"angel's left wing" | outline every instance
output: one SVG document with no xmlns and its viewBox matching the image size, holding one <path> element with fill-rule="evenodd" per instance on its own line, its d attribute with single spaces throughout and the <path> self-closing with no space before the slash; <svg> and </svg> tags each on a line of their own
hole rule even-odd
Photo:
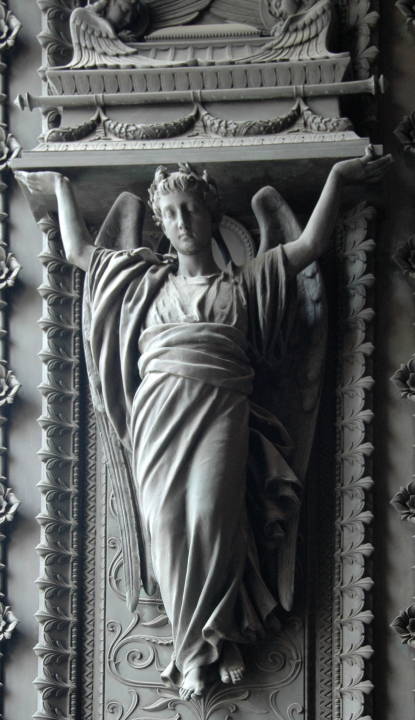
<svg viewBox="0 0 415 720">
<path fill-rule="evenodd" d="M 312 6 L 288 16 L 285 19 L 283 14 L 273 29 L 273 39 L 267 43 L 257 52 L 252 55 L 238 60 L 238 62 L 274 62 L 282 60 L 309 60 L 329 57 L 333 55 L 328 49 L 327 44 L 332 17 L 332 0 L 318 0 Z"/>
<path fill-rule="evenodd" d="M 99 373 L 94 362 L 90 344 L 91 306 L 87 282 L 85 285 L 83 303 L 83 341 L 86 366 L 97 425 L 114 494 L 120 524 L 127 605 L 132 613 L 136 611 L 142 584 L 149 595 L 153 594 L 156 588 L 150 556 L 150 544 L 140 517 L 133 477 L 130 453 L 123 445 L 112 427 L 106 414 Z M 95 244 L 100 247 L 117 250 L 134 249 L 139 246 L 143 246 L 142 231 L 145 212 L 145 204 L 138 196 L 125 192 L 118 197 L 104 221 L 98 234 Z"/>
<path fill-rule="evenodd" d="M 261 403 L 281 421 L 288 432 L 295 447 L 289 464 L 304 487 L 314 437 L 323 378 L 327 335 L 326 303 L 322 277 L 317 263 L 313 263 L 296 277 L 296 286 L 291 287 L 291 298 L 288 305 L 284 329 L 284 342 L 285 348 L 282 362 L 275 374 L 267 377 L 268 382 L 260 399 Z M 301 228 L 290 207 L 277 191 L 270 187 L 265 187 L 253 199 L 252 206 L 260 228 L 260 251 L 265 251 L 278 244 L 293 241 L 301 235 Z M 286 533 L 279 548 L 276 566 L 278 593 L 281 604 L 287 610 L 291 609 L 293 600 L 299 515 L 298 508 L 288 521 Z"/>
<path fill-rule="evenodd" d="M 111 25 L 105 18 L 96 13 L 92 7 L 77 8 L 72 11 L 70 18 L 70 31 L 73 48 L 73 57 L 68 67 L 76 68 L 110 66 L 118 66 L 124 64 L 130 64 L 130 56 L 134 55 L 135 51 L 119 39 Z"/>
<path fill-rule="evenodd" d="M 208 8 L 213 0 L 146 0 L 150 11 L 150 25 L 152 32 L 167 27 L 191 23 L 196 20 L 202 11 Z"/>
</svg>

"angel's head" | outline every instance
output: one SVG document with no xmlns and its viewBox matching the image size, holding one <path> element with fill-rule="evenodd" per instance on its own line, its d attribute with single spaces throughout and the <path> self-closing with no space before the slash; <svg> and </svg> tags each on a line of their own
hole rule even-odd
<svg viewBox="0 0 415 720">
<path fill-rule="evenodd" d="M 190 254 L 197 252 L 211 244 L 212 237 L 221 217 L 220 207 L 216 184 L 209 177 L 205 170 L 201 175 L 188 164 L 179 164 L 178 170 L 170 172 L 163 165 L 157 168 L 153 182 L 149 189 L 149 204 L 153 211 L 153 218 L 157 225 L 161 227 L 173 246 L 179 253 Z"/>
<path fill-rule="evenodd" d="M 130 24 L 139 14 L 141 7 L 140 0 L 99 0 L 94 6 L 105 12 L 105 18 L 113 25 L 115 29 L 120 29 Z"/>
</svg>

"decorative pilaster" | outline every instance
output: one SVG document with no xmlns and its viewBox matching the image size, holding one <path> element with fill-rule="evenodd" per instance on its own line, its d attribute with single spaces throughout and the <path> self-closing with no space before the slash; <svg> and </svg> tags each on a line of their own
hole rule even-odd
<svg viewBox="0 0 415 720">
<path fill-rule="evenodd" d="M 64 260 L 57 222 L 52 216 L 47 216 L 39 222 L 44 238 L 44 246 L 40 258 L 44 266 L 44 278 L 39 290 L 43 300 L 43 314 L 40 322 L 43 332 L 43 346 L 40 355 L 43 362 L 42 397 L 42 415 L 39 422 L 42 428 L 43 443 L 40 455 L 43 464 L 40 485 L 41 497 L 41 512 L 38 518 L 41 528 L 41 541 L 38 549 L 41 563 L 40 576 L 37 582 L 40 590 L 40 606 L 37 616 L 40 627 L 40 636 L 35 651 L 39 659 L 39 672 L 35 683 L 39 691 L 38 712 L 33 716 L 38 720 L 74 719 L 76 714 L 77 693 L 78 601 L 78 577 L 79 549 L 78 538 L 79 414 L 80 300 L 80 275 Z"/>
<path fill-rule="evenodd" d="M 4 717 L 1 688 L 3 681 L 3 654 L 6 644 L 11 638 L 17 624 L 17 620 L 7 599 L 7 560 L 6 547 L 9 527 L 13 520 L 20 503 L 13 490 L 9 487 L 8 472 L 8 436 L 7 431 L 8 409 L 13 403 L 20 386 L 8 363 L 7 290 L 14 285 L 20 266 L 13 254 L 8 251 L 8 225 L 6 172 L 8 163 L 19 151 L 18 143 L 7 131 L 7 66 L 4 60 L 6 51 L 13 46 L 21 25 L 17 18 L 9 11 L 6 2 L 0 2 L 0 718 Z"/>
<path fill-rule="evenodd" d="M 412 478 L 406 487 L 401 487 L 399 491 L 395 493 L 390 502 L 392 506 L 400 516 L 401 521 L 408 523 L 415 523 L 415 470 L 413 470 Z M 396 370 L 391 379 L 399 392 L 402 399 L 411 402 L 415 402 L 415 353 Z M 400 612 L 390 625 L 399 636 L 402 643 L 412 650 L 415 650 L 415 605 L 413 604 Z M 415 279 L 415 236 L 411 236 L 397 247 L 394 254 L 394 260 L 404 276 L 412 286 Z M 415 113 L 404 119 L 400 126 L 405 125 L 407 131 L 411 130 L 414 135 L 414 123 Z M 404 149 L 412 155 L 415 154 L 414 142 L 409 143 Z M 415 468 L 415 451 L 413 451 L 413 468 Z M 412 598 L 412 603 L 415 601 L 415 594 Z M 415 662 L 415 656 L 412 652 L 412 658 Z M 415 419 L 415 414 L 413 414 L 413 424 Z M 400 137 L 396 130 L 395 134 Z"/>
<path fill-rule="evenodd" d="M 366 535 L 374 517 L 368 507 L 368 496 L 373 486 L 370 459 L 373 451 L 368 428 L 373 418 L 371 407 L 371 392 L 374 382 L 371 372 L 371 357 L 374 348 L 367 338 L 369 328 L 374 316 L 369 293 L 375 278 L 368 270 L 368 259 L 375 242 L 369 238 L 369 224 L 375 216 L 374 209 L 362 203 L 346 215 L 340 228 L 339 253 L 343 278 L 340 305 L 340 357 L 337 396 L 337 497 L 334 643 L 334 703 L 333 720 L 370 720 L 365 699 L 374 688 L 368 677 L 366 664 L 373 654 L 373 649 L 367 638 L 367 626 L 373 621 L 373 614 L 368 607 L 367 596 L 374 584 L 366 564 L 374 549 Z"/>
</svg>

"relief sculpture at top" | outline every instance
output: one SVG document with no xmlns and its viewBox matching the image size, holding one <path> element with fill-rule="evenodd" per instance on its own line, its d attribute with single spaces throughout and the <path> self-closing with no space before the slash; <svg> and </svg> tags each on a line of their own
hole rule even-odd
<svg viewBox="0 0 415 720">
<path fill-rule="evenodd" d="M 111 67 L 162 67 L 184 64 L 167 59 L 159 59 L 143 53 L 145 43 L 138 48 L 133 45 L 144 39 L 157 41 L 157 35 L 150 35 L 158 30 L 188 24 L 202 17 L 205 11 L 209 13 L 209 18 L 230 28 L 232 23 L 238 23 L 238 27 L 243 30 L 244 25 L 252 31 L 256 29 L 271 37 L 258 50 L 232 61 L 240 63 L 275 62 L 281 60 L 306 60 L 330 57 L 331 53 L 326 45 L 332 17 L 332 0 L 241 0 L 237 3 L 232 0 L 114 0 L 98 0 L 84 7 L 75 8 L 70 15 L 70 31 L 73 48 L 73 57 L 67 67 L 74 68 Z M 209 28 L 208 24 L 197 26 L 200 32 Z"/>
<path fill-rule="evenodd" d="M 94 404 L 112 478 L 122 536 L 128 604 L 135 611 L 142 583 L 150 595 L 159 589 L 172 629 L 174 647 L 170 664 L 162 673 L 163 682 L 178 688 L 182 699 L 202 694 L 211 682 L 236 683 L 242 680 L 245 668 L 241 648 L 280 629 L 281 608 L 289 611 L 292 605 L 297 533 L 302 487 L 311 446 L 324 362 L 324 307 L 316 259 L 329 247 L 343 189 L 348 184 L 380 181 L 391 160 L 389 156 L 377 158 L 370 146 L 363 158 L 338 162 L 331 170 L 314 211 L 302 233 L 288 205 L 274 189 L 262 188 L 252 202 L 261 232 L 258 254 L 239 268 L 229 261 L 220 270 L 213 257 L 212 237 L 221 245 L 219 199 L 214 181 L 185 164 L 172 172 L 159 167 L 150 189 L 150 203 L 156 221 L 171 244 L 171 253 L 162 255 L 147 247 L 141 233 L 144 203 L 134 196 L 124 194 L 94 243 L 82 218 L 69 180 L 57 172 L 15 174 L 31 193 L 56 194 L 62 239 L 67 259 L 86 272 L 83 330 L 85 351 Z"/>
</svg>

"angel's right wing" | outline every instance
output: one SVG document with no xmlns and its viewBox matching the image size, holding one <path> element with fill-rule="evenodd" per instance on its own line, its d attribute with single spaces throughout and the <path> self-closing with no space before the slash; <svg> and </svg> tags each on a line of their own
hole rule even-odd
<svg viewBox="0 0 415 720">
<path fill-rule="evenodd" d="M 331 57 L 333 53 L 327 47 L 328 37 L 333 13 L 332 0 L 317 0 L 312 5 L 293 14 L 281 14 L 272 31 L 273 38 L 255 53 L 239 59 L 237 63 L 277 62 L 283 60 L 307 60 Z"/>
<path fill-rule="evenodd" d="M 298 275 L 291 290 L 291 295 L 284 324 L 284 352 L 282 362 L 277 372 L 269 375 L 260 402 L 281 421 L 292 439 L 295 448 L 289 463 L 304 487 L 315 432 L 324 372 L 327 332 L 326 302 L 323 282 L 318 264 L 314 262 Z M 291 208 L 277 191 L 270 187 L 265 187 L 253 198 L 252 205 L 260 230 L 260 252 L 264 252 L 277 245 L 296 240 L 301 233 L 301 228 Z M 278 558 L 274 559 L 279 598 L 284 609 L 291 610 L 293 600 L 299 515 L 297 510 L 287 524 L 286 534 L 278 551 Z"/>
<path fill-rule="evenodd" d="M 119 66 L 122 59 L 135 54 L 135 49 L 128 46 L 118 38 L 111 25 L 105 18 L 97 14 L 91 7 L 75 8 L 70 15 L 70 30 L 73 49 L 73 57 L 68 67 L 75 68 L 98 67 L 104 64 L 108 66 L 114 65 Z"/>
</svg>

